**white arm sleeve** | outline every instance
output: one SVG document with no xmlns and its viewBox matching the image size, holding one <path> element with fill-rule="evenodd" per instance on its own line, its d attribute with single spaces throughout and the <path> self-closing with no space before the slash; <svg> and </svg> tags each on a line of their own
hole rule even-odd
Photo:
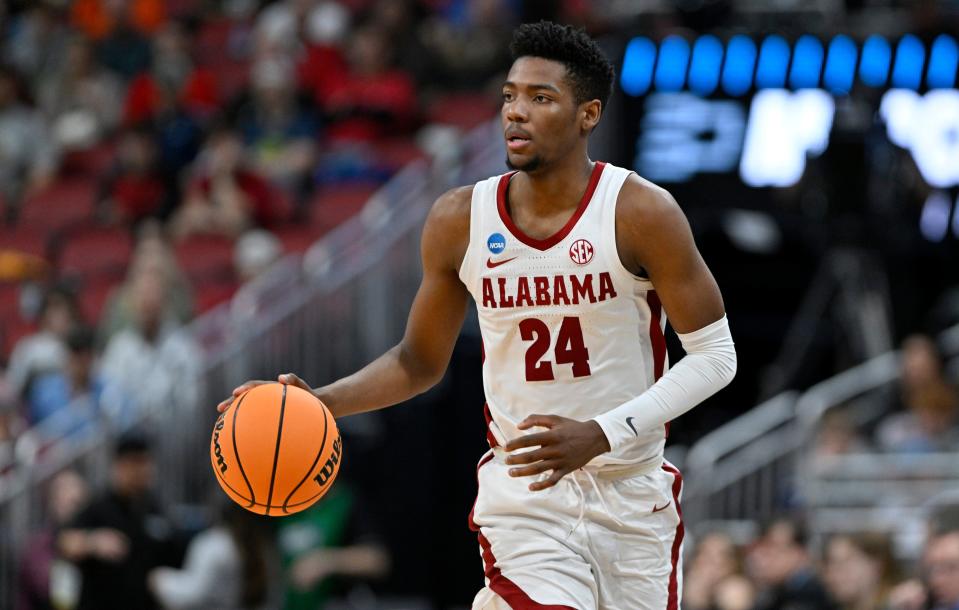
<svg viewBox="0 0 959 610">
<path fill-rule="evenodd" d="M 737 363 L 734 345 L 729 329 L 727 317 L 721 319 L 693 332 L 678 335 L 686 353 L 684 357 L 643 394 L 599 416 L 594 419 L 604 431 L 612 450 L 626 446 L 638 436 L 636 431 L 660 427 L 689 410 L 728 384 L 735 375 Z"/>
</svg>

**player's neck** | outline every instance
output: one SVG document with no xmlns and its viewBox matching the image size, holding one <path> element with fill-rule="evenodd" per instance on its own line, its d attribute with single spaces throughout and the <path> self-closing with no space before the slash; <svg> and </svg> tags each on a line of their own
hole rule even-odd
<svg viewBox="0 0 959 610">
<path fill-rule="evenodd" d="M 559 163 L 532 173 L 522 172 L 513 179 L 514 184 L 511 190 L 511 200 L 514 206 L 518 203 L 534 214 L 542 214 L 547 215 L 563 209 L 576 209 L 588 184 L 593 168 L 593 162 L 584 154 L 582 155 L 572 155 Z"/>
</svg>

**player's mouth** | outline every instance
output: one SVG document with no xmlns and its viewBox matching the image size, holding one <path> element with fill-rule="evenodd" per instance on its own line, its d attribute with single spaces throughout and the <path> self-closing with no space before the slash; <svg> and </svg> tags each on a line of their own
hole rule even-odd
<svg viewBox="0 0 959 610">
<path fill-rule="evenodd" d="M 507 146 L 510 151 L 517 151 L 521 150 L 527 146 L 530 142 L 531 138 L 525 136 L 517 135 L 507 136 Z"/>
</svg>

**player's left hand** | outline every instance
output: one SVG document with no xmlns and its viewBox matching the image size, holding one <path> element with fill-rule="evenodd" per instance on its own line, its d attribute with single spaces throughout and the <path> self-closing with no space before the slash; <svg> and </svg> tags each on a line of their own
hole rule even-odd
<svg viewBox="0 0 959 610">
<path fill-rule="evenodd" d="M 543 427 L 549 430 L 525 435 L 509 442 L 505 448 L 510 453 L 505 462 L 510 465 L 526 465 L 516 468 L 511 468 L 509 472 L 510 476 L 517 477 L 537 475 L 547 471 L 552 471 L 547 479 L 529 484 L 530 491 L 538 491 L 554 486 L 563 476 L 580 468 L 597 456 L 610 450 L 610 445 L 601 427 L 593 420 L 582 422 L 567 418 L 553 415 L 531 415 L 517 425 L 519 429 L 526 430 L 535 427 Z M 523 453 L 511 453 L 517 450 L 529 447 L 540 447 Z"/>
</svg>

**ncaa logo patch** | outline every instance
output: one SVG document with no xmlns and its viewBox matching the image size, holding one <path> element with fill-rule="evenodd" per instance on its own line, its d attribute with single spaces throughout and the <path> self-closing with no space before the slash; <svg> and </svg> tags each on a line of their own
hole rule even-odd
<svg viewBox="0 0 959 610">
<path fill-rule="evenodd" d="M 591 243 L 587 240 L 583 239 L 578 239 L 570 247 L 569 252 L 571 260 L 575 263 L 580 265 L 584 265 L 590 262 L 594 253 L 594 249 Z"/>
<path fill-rule="evenodd" d="M 488 237 L 487 244 L 489 251 L 493 254 L 499 254 L 505 249 L 506 243 L 505 237 L 499 233 L 493 233 Z"/>
</svg>

